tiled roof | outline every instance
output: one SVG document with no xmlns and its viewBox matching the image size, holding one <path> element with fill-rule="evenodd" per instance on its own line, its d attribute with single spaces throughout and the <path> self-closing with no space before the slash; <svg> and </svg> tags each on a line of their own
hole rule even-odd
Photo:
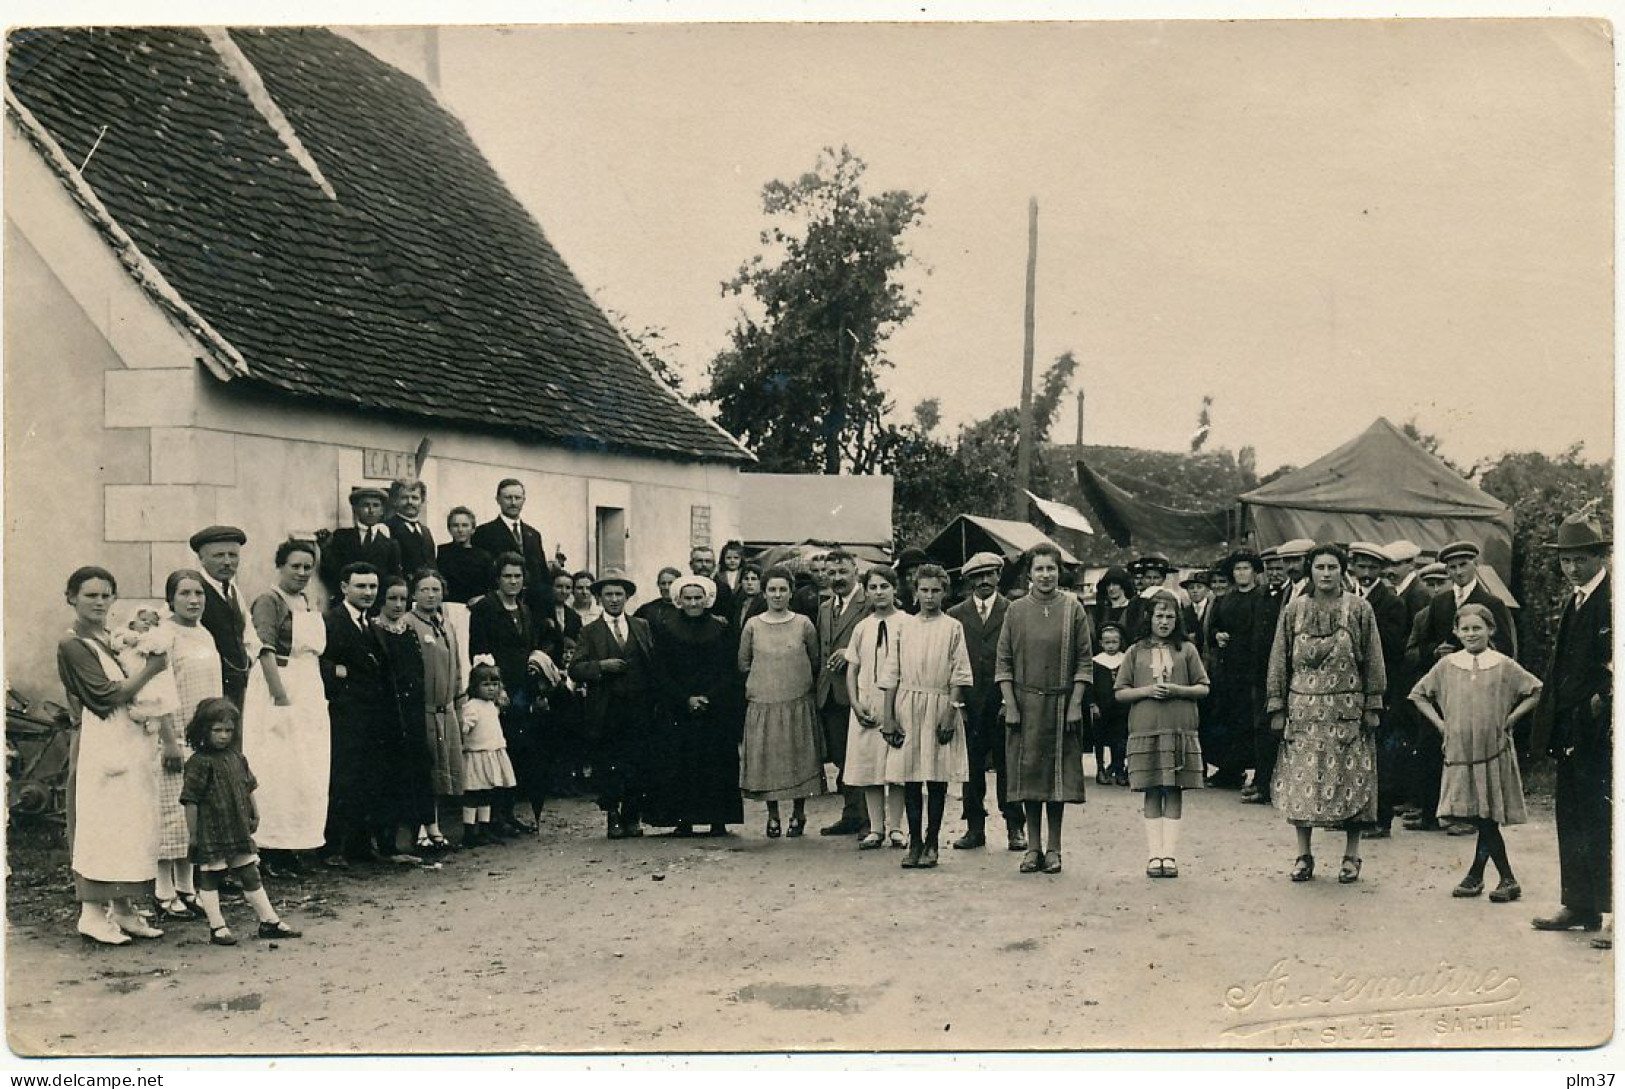
<svg viewBox="0 0 1625 1089">
<path fill-rule="evenodd" d="M 521 434 L 579 449 L 627 451 L 685 460 L 747 461 L 749 456 L 718 429 L 670 395 L 629 348 L 456 120 L 421 83 L 332 32 L 314 29 L 230 31 L 335 196 L 295 157 L 203 31 L 187 29 L 13 30 L 7 72 L 10 92 L 77 168 L 101 205 L 181 298 L 239 354 L 248 372 L 235 380 L 303 398 Z"/>
</svg>

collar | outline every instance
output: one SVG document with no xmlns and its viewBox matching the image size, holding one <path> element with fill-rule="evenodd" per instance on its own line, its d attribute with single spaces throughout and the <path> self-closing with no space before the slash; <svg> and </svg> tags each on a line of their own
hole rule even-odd
<svg viewBox="0 0 1625 1089">
<path fill-rule="evenodd" d="M 1464 587 L 1452 585 L 1452 590 L 1455 600 L 1459 604 L 1467 600 L 1472 594 L 1479 584 L 1479 580 L 1476 576 L 1471 582 Z"/>
<path fill-rule="evenodd" d="M 1490 647 L 1475 655 L 1463 649 L 1446 656 L 1446 660 L 1456 667 L 1469 671 L 1480 671 L 1494 668 L 1508 657 Z"/>
<path fill-rule="evenodd" d="M 1115 669 L 1119 668 L 1125 656 L 1124 652 L 1120 651 L 1114 654 L 1108 654 L 1101 652 L 1093 656 L 1093 661 L 1109 669 Z"/>
<path fill-rule="evenodd" d="M 521 536 L 522 519 L 510 519 L 502 515 L 502 521 L 509 527 L 510 531 L 517 537 Z"/>
<path fill-rule="evenodd" d="M 227 598 L 226 590 L 223 584 L 207 573 L 199 569 L 199 573 L 207 584 L 211 587 L 223 598 Z"/>
<path fill-rule="evenodd" d="M 1414 568 L 1407 572 L 1404 578 L 1395 587 L 1396 593 L 1403 594 L 1417 578 L 1417 573 Z"/>
<path fill-rule="evenodd" d="M 1605 565 L 1599 569 L 1598 573 L 1584 586 L 1577 588 L 1577 592 L 1581 593 L 1588 600 L 1597 590 L 1603 580 L 1607 575 L 1608 569 Z"/>
<path fill-rule="evenodd" d="M 360 612 L 347 601 L 342 601 L 343 607 L 352 620 L 358 627 L 365 628 L 367 625 L 365 614 Z"/>
</svg>

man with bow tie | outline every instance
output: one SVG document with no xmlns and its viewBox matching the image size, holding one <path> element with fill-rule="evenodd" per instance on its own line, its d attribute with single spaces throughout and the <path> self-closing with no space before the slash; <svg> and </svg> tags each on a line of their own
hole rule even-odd
<svg viewBox="0 0 1625 1089">
<path fill-rule="evenodd" d="M 552 608 L 552 583 L 549 574 L 549 563 L 540 532 L 533 526 L 523 521 L 521 515 L 526 503 L 526 486 L 515 478 L 506 478 L 499 483 L 496 493 L 500 513 L 497 517 L 477 527 L 471 540 L 472 545 L 494 557 L 511 552 L 519 554 L 524 560 L 525 570 L 526 602 L 536 616 L 546 615 Z M 558 558 L 560 568 L 565 566 L 565 559 L 561 554 Z"/>
<path fill-rule="evenodd" d="M 427 498 L 427 487 L 423 481 L 398 479 L 391 484 L 389 502 L 393 512 L 385 522 L 400 551 L 401 572 L 409 578 L 418 571 L 435 566 L 437 546 L 429 527 L 420 521 Z"/>
<path fill-rule="evenodd" d="M 318 539 L 322 549 L 321 574 L 331 602 L 340 596 L 341 572 L 354 563 L 365 563 L 377 570 L 380 580 L 403 573 L 401 550 L 388 527 L 382 523 L 387 495 L 382 489 L 370 486 L 358 486 L 351 489 L 349 501 L 355 526 L 336 529 L 324 540 Z"/>
<path fill-rule="evenodd" d="M 1611 541 L 1584 511 L 1565 519 L 1549 549 L 1555 552 L 1564 577 L 1572 589 L 1563 606 L 1542 694 L 1534 751 L 1548 753 L 1556 762 L 1555 808 L 1561 880 L 1561 908 L 1553 915 L 1532 920 L 1536 930 L 1599 930 L 1604 915 L 1611 913 L 1612 743 L 1611 580 L 1607 564 Z M 1598 948 L 1611 948 L 1611 936 L 1600 936 L 1591 943 Z"/>
<path fill-rule="evenodd" d="M 243 706 L 249 673 L 259 653 L 259 642 L 248 620 L 247 609 L 238 591 L 235 578 L 240 562 L 240 550 L 246 543 L 246 534 L 236 526 L 209 526 L 191 536 L 189 545 L 198 558 L 205 580 L 205 607 L 200 623 L 213 637 L 222 665 L 222 691 L 240 710 Z"/>
</svg>

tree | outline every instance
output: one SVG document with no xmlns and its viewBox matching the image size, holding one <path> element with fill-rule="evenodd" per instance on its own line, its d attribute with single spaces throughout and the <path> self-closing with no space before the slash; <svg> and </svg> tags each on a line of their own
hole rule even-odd
<svg viewBox="0 0 1625 1089">
<path fill-rule="evenodd" d="M 760 314 L 741 313 L 730 335 L 731 345 L 712 360 L 704 398 L 718 405 L 718 422 L 757 454 L 762 471 L 870 472 L 877 467 L 892 437 L 882 422 L 888 406 L 876 380 L 880 370 L 891 365 L 883 351 L 889 335 L 914 312 L 914 295 L 899 279 L 911 257 L 902 236 L 923 214 L 925 197 L 898 189 L 867 195 L 861 187 L 866 164 L 843 145 L 839 152 L 825 147 L 814 170 L 791 182 L 771 181 L 762 189 L 763 210 L 774 222 L 759 238 L 777 259 L 757 254 L 723 285 L 724 294 L 751 296 Z"/>
</svg>

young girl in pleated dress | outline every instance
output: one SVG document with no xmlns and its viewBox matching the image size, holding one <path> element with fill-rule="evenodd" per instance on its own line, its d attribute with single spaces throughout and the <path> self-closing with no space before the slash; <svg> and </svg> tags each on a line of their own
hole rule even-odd
<svg viewBox="0 0 1625 1089">
<path fill-rule="evenodd" d="M 1493 616 L 1485 606 L 1468 603 L 1457 612 L 1454 629 L 1463 649 L 1438 660 L 1409 694 L 1422 717 L 1443 735 L 1444 765 L 1437 815 L 1467 820 L 1477 826 L 1478 838 L 1471 868 L 1452 894 L 1457 897 L 1476 897 L 1484 891 L 1483 875 L 1487 861 L 1493 861 L 1501 880 L 1488 898 L 1499 904 L 1519 899 L 1522 891 L 1511 869 L 1500 827 L 1527 821 L 1522 784 L 1512 741 L 1513 726 L 1538 705 L 1541 682 L 1512 659 L 1488 646 L 1496 628 Z"/>
<path fill-rule="evenodd" d="M 898 633 L 911 618 L 897 610 L 895 603 L 898 575 L 891 567 L 879 566 L 869 569 L 864 578 L 864 590 L 872 611 L 856 625 L 844 656 L 848 663 L 846 682 L 851 710 L 843 775 L 846 785 L 863 789 L 871 831 L 858 842 L 860 851 L 878 848 L 889 842 L 900 849 L 908 844 L 903 829 L 904 789 L 886 786 L 886 763 L 890 749 L 881 728 L 884 724 L 888 693 L 879 686 L 882 674 L 894 673 Z"/>
<path fill-rule="evenodd" d="M 1198 736 L 1198 701 L 1207 696 L 1210 684 L 1197 647 L 1185 636 L 1178 599 L 1170 591 L 1158 590 L 1150 597 L 1137 641 L 1129 648 L 1117 673 L 1116 700 L 1130 705 L 1127 746 L 1128 777 L 1131 788 L 1145 793 L 1144 812 L 1148 849 L 1147 877 L 1178 877 L 1177 842 L 1182 810 L 1182 790 L 1203 786 L 1204 763 Z"/>
<path fill-rule="evenodd" d="M 482 663 L 471 667 L 467 700 L 461 714 L 463 781 L 463 811 L 464 832 L 462 842 L 465 847 L 501 843 L 491 830 L 492 807 L 504 791 L 516 786 L 516 778 L 508 756 L 497 703 L 502 689 L 501 674 L 495 666 Z"/>
<path fill-rule="evenodd" d="M 938 864 L 940 831 L 949 783 L 965 783 L 969 778 L 964 707 L 974 680 L 962 623 L 941 610 L 948 582 L 944 569 L 928 563 L 915 570 L 914 599 L 919 611 L 896 635 L 897 650 L 879 684 L 888 691 L 885 732 L 893 748 L 887 753 L 886 783 L 903 785 L 911 842 L 903 868 L 931 868 Z M 922 809 L 927 819 L 922 836 Z"/>
</svg>

